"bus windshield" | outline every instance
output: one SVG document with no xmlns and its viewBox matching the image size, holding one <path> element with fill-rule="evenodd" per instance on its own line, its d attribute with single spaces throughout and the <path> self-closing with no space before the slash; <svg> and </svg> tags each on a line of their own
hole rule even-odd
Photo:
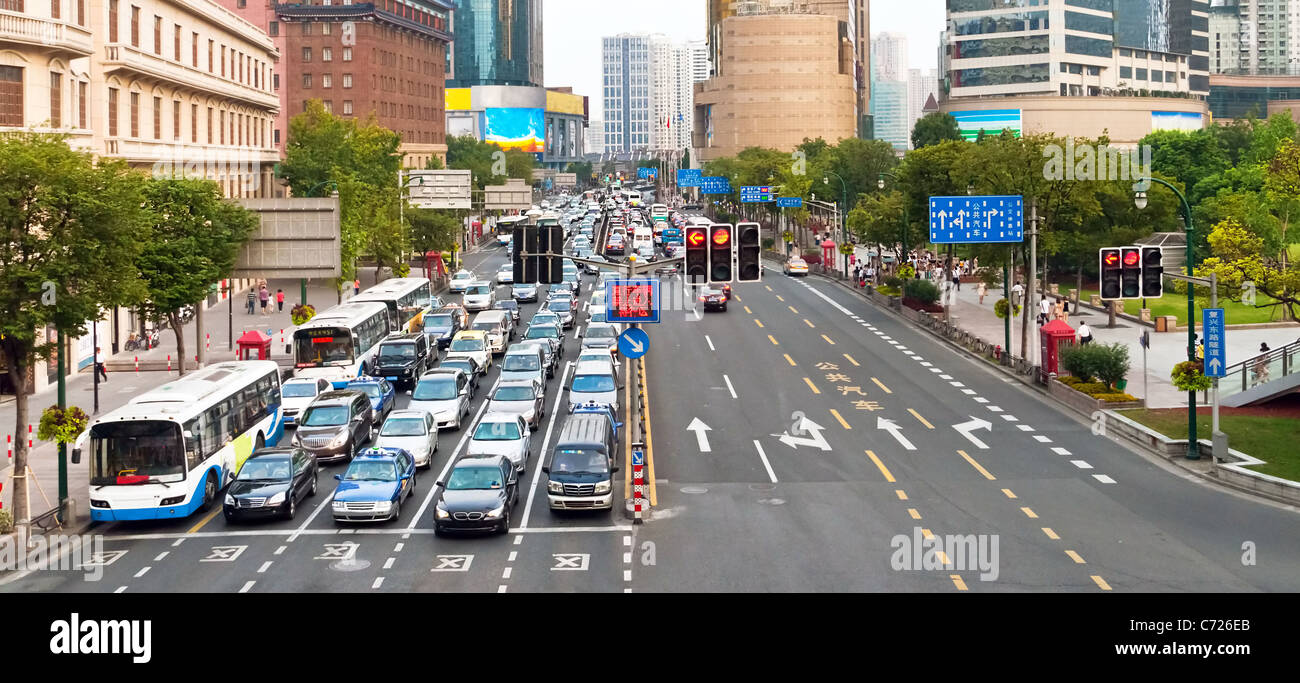
<svg viewBox="0 0 1300 683">
<path fill-rule="evenodd" d="M 144 420 L 98 424 L 92 427 L 90 437 L 90 486 L 100 486 L 131 483 L 168 483 L 184 481 L 186 471 L 186 461 L 180 426 L 173 421 Z"/>
<path fill-rule="evenodd" d="M 314 328 L 309 330 L 301 330 L 296 333 L 294 339 L 295 364 L 300 367 L 325 365 L 333 363 L 348 364 L 353 361 L 353 346 L 350 332 L 345 328 Z"/>
</svg>

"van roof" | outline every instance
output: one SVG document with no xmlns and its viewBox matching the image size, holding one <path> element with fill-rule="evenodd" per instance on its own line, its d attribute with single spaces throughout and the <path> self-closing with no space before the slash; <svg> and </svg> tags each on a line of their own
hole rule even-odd
<svg viewBox="0 0 1300 683">
<path fill-rule="evenodd" d="M 477 313 L 474 319 L 474 323 L 483 320 L 499 321 L 503 316 L 507 314 L 506 311 L 498 309 L 489 309 Z"/>
<path fill-rule="evenodd" d="M 612 361 L 596 360 L 581 361 L 575 369 L 575 376 L 581 374 L 613 374 L 613 366 Z"/>
<path fill-rule="evenodd" d="M 569 416 L 562 428 L 555 445 L 556 450 L 567 448 L 594 448 L 602 450 L 606 449 L 610 425 L 608 418 L 602 414 L 589 413 L 587 414 L 573 414 Z"/>
</svg>

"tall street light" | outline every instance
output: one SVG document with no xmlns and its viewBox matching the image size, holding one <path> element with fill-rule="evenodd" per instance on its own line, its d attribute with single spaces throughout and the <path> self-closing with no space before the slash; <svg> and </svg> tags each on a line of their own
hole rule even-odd
<svg viewBox="0 0 1300 683">
<path fill-rule="evenodd" d="M 901 257 L 904 262 L 908 262 L 907 231 L 909 225 L 906 198 L 904 197 L 902 203 L 903 222 L 902 233 L 902 253 Z M 894 174 L 890 172 L 881 172 L 878 176 L 877 188 L 884 191 L 886 184 L 885 179 L 888 178 L 897 185 L 899 181 L 898 177 Z"/>
<path fill-rule="evenodd" d="M 1147 182 L 1154 182 L 1169 188 L 1180 200 L 1184 225 L 1186 245 L 1186 275 L 1192 277 L 1194 269 L 1194 232 L 1190 206 L 1185 196 L 1178 188 L 1162 179 L 1149 177 L 1140 179 L 1138 183 Z M 1197 437 L 1196 404 L 1196 391 L 1188 391 L 1189 408 L 1188 417 L 1188 450 L 1186 458 L 1190 460 L 1200 459 Z M 1195 298 L 1194 286 L 1190 281 L 1187 285 L 1187 304 L 1188 342 L 1187 347 L 1188 361 L 1196 362 L 1195 341 Z M 1140 210 L 1145 209 L 1148 203 L 1147 194 L 1143 191 L 1136 191 L 1135 196 L 1135 205 Z"/>
<path fill-rule="evenodd" d="M 825 172 L 830 176 L 834 176 L 841 183 L 840 222 L 840 232 L 841 244 L 848 243 L 847 236 L 846 220 L 848 208 L 847 203 L 847 196 L 845 180 L 838 174 L 829 170 Z M 848 256 L 847 253 L 844 257 L 845 276 L 848 276 Z M 823 183 L 829 185 L 829 177 L 823 177 Z"/>
</svg>

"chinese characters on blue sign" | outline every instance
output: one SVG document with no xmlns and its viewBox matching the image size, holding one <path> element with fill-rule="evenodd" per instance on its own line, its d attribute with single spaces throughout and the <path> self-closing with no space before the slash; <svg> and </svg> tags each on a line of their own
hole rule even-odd
<svg viewBox="0 0 1300 683">
<path fill-rule="evenodd" d="M 1224 308 L 1205 308 L 1203 312 L 1204 375 L 1211 377 L 1225 377 L 1227 364 L 1226 352 L 1225 317 Z"/>
<path fill-rule="evenodd" d="M 756 203 L 763 202 L 771 202 L 773 199 L 771 186 L 742 186 L 740 189 L 740 202 L 752 202 Z"/>
<path fill-rule="evenodd" d="M 730 184 L 729 178 L 725 176 L 713 176 L 711 177 L 702 177 L 700 186 L 702 194 L 731 194 L 733 190 Z"/>
<path fill-rule="evenodd" d="M 699 187 L 703 178 L 701 169 L 677 169 L 677 185 L 681 187 Z"/>
<path fill-rule="evenodd" d="M 1019 196 L 958 196 L 954 197 L 929 197 L 930 242 L 938 244 L 961 243 L 1023 242 L 1023 198 Z"/>
<path fill-rule="evenodd" d="M 657 169 L 650 167 L 639 167 L 637 170 L 638 179 L 649 179 L 647 178 L 657 177 Z"/>
<path fill-rule="evenodd" d="M 798 208 L 802 207 L 802 197 L 777 197 L 777 206 L 781 208 Z"/>
</svg>

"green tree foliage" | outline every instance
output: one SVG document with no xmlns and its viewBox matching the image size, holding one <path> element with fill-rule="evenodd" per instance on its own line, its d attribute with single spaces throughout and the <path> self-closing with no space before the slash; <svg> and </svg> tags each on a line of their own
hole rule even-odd
<svg viewBox="0 0 1300 683">
<path fill-rule="evenodd" d="M 461 221 L 449 212 L 436 210 L 415 208 L 408 211 L 407 216 L 411 223 L 413 250 L 418 254 L 430 251 L 443 251 L 451 248 L 461 231 Z"/>
<path fill-rule="evenodd" d="M 1254 296 L 1263 295 L 1274 298 L 1286 309 L 1289 319 L 1294 320 L 1300 311 L 1300 265 L 1295 262 L 1284 263 L 1283 259 L 1265 249 L 1265 240 L 1232 220 L 1227 220 L 1214 227 L 1208 239 L 1213 256 L 1204 260 L 1196 270 L 1198 276 L 1208 277 L 1212 273 L 1217 274 L 1220 287 L 1219 296 L 1238 302 L 1253 289 L 1249 286 L 1243 287 L 1243 283 L 1253 283 Z"/>
<path fill-rule="evenodd" d="M 143 190 L 150 229 L 135 263 L 148 291 L 135 305 L 149 319 L 166 321 L 176 336 L 179 358 L 187 357 L 180 310 L 182 306 L 198 304 L 208 294 L 211 284 L 229 276 L 233 269 L 239 248 L 257 228 L 259 220 L 257 215 L 224 198 L 219 185 L 210 180 L 174 178 L 152 178 L 145 181 Z M 179 372 L 185 374 L 182 362 Z"/>
<path fill-rule="evenodd" d="M 951 114 L 942 112 L 931 112 L 917 121 L 913 129 L 911 140 L 914 149 L 920 149 L 946 141 L 962 139 L 958 123 Z"/>
<path fill-rule="evenodd" d="M 424 170 L 440 170 L 445 168 L 443 161 L 439 156 L 431 156 L 427 162 Z"/>
<path fill-rule="evenodd" d="M 139 298 L 144 289 L 134 264 L 146 237 L 141 178 L 120 162 L 103 160 L 97 164 L 90 154 L 71 150 L 62 136 L 19 133 L 0 138 L 0 279 L 0 355 L 15 382 L 15 433 L 25 432 L 29 420 L 27 377 L 38 359 L 49 357 L 56 340 L 38 338 L 37 331 L 52 326 L 75 338 L 86 334 L 86 323 L 105 307 L 128 304 Z M 29 508 L 25 487 L 15 489 L 12 506 L 20 522 L 27 520 Z M 23 472 L 28 464 L 27 439 L 15 439 L 13 466 Z"/>
</svg>

